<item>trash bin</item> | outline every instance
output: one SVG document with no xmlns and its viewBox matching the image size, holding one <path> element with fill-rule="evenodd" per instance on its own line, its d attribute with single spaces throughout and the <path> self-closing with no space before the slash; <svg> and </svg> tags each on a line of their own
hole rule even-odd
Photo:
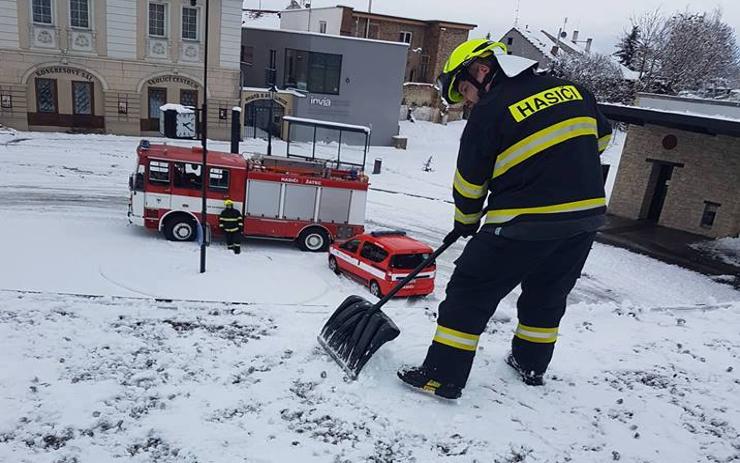
<svg viewBox="0 0 740 463">
<path fill-rule="evenodd" d="M 373 174 L 379 174 L 381 173 L 382 159 L 380 158 L 376 158 L 374 161 Z"/>
</svg>

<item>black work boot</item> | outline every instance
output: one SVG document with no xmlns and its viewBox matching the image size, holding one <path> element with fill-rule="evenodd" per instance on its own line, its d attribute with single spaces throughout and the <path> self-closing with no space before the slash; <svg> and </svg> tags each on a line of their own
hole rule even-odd
<svg viewBox="0 0 740 463">
<path fill-rule="evenodd" d="M 516 371 L 521 377 L 525 384 L 533 386 L 542 386 L 544 383 L 543 376 L 545 375 L 542 373 L 536 373 L 532 370 L 527 370 L 520 366 L 514 357 L 512 352 L 509 352 L 506 358 L 506 363 Z"/>
<path fill-rule="evenodd" d="M 241 249 L 240 246 L 235 246 L 233 249 L 235 254 L 237 254 L 237 255 L 241 253 Z"/>
<path fill-rule="evenodd" d="M 406 384 L 420 391 L 432 394 L 447 399 L 456 399 L 461 396 L 462 388 L 456 385 L 449 383 L 443 383 L 436 380 L 432 377 L 430 371 L 421 365 L 420 367 L 402 367 L 397 373 L 398 377 Z"/>
</svg>

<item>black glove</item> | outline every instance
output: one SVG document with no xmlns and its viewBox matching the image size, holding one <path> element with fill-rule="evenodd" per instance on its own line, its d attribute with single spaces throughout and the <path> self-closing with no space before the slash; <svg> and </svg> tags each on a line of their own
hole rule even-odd
<svg viewBox="0 0 740 463">
<path fill-rule="evenodd" d="M 477 232 L 479 225 L 478 223 L 469 225 L 463 225 L 455 222 L 454 228 L 451 232 L 447 234 L 443 240 L 443 244 L 451 244 L 458 240 L 459 238 L 464 237 L 469 237 L 475 235 Z"/>
</svg>

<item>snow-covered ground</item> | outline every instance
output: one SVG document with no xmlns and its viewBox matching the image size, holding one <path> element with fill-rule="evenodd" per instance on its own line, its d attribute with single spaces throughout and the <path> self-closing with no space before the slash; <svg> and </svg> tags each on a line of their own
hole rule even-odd
<svg viewBox="0 0 740 463">
<path fill-rule="evenodd" d="M 694 248 L 707 253 L 717 259 L 729 264 L 740 267 L 740 237 L 728 237 L 710 241 L 705 241 L 693 245 Z"/>
<path fill-rule="evenodd" d="M 289 244 L 251 240 L 237 257 L 216 242 L 208 251 L 208 273 L 198 274 L 198 247 L 173 243 L 127 223 L 127 178 L 134 165 L 135 137 L 0 132 L 0 257 L 0 462 L 78 463 L 115 461 L 154 462 L 565 462 L 618 461 L 637 462 L 740 461 L 740 337 L 740 293 L 703 276 L 616 248 L 596 245 L 570 301 L 546 386 L 536 389 L 522 385 L 502 362 L 516 321 L 516 292 L 503 300 L 482 341 L 469 385 L 458 403 L 441 402 L 405 389 L 394 376 L 400 364 L 421 362 L 434 330 L 434 314 L 462 243 L 439 259 L 438 288 L 432 298 L 394 301 L 385 309 L 403 331 L 400 337 L 379 350 L 356 382 L 346 382 L 339 367 L 316 346 L 315 335 L 342 299 L 353 292 L 371 298 L 366 290 L 326 269 L 326 255 L 302 253 Z M 462 122 L 443 125 L 401 123 L 410 145 L 407 151 L 373 147 L 369 159 L 383 158 L 383 172 L 371 177 L 367 228 L 398 227 L 435 246 L 451 226 L 450 185 Z M 241 145 L 245 151 L 264 151 L 264 141 L 250 140 Z M 212 149 L 227 149 L 227 143 L 212 142 Z M 431 155 L 433 172 L 422 171 Z M 280 142 L 272 149 L 285 152 Z"/>
</svg>

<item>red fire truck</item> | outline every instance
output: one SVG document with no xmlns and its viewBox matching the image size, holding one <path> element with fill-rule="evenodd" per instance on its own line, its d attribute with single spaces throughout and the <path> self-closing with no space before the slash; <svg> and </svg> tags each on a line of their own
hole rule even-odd
<svg viewBox="0 0 740 463">
<path fill-rule="evenodd" d="M 360 168 L 328 163 L 324 161 L 257 155 L 247 159 L 241 155 L 208 150 L 207 168 L 207 222 L 212 230 L 218 230 L 218 216 L 224 207 L 223 202 L 229 197 L 244 216 L 244 236 L 294 240 L 302 250 L 315 252 L 327 250 L 332 241 L 345 239 L 363 232 L 368 180 Z M 177 241 L 195 240 L 201 219 L 202 201 L 202 149 L 153 144 L 143 140 L 137 149 L 137 163 L 135 172 L 130 178 L 129 221 L 151 229 L 161 231 L 167 239 Z"/>
</svg>

